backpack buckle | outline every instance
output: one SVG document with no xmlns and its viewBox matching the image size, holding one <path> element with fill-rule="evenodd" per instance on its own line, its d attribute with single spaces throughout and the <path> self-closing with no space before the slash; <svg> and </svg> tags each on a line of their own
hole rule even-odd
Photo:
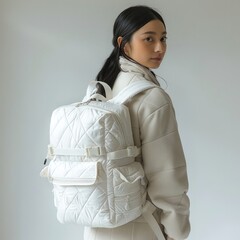
<svg viewBox="0 0 240 240">
<path fill-rule="evenodd" d="M 94 157 L 104 155 L 106 154 L 105 148 L 103 147 L 93 147 L 91 148 L 85 148 L 85 153 L 86 157 Z"/>
</svg>

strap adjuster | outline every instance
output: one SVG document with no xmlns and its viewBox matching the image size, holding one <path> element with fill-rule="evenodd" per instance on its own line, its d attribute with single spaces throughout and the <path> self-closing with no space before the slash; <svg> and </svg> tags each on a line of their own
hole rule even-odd
<svg viewBox="0 0 240 240">
<path fill-rule="evenodd" d="M 106 151 L 104 147 L 94 147 L 90 148 L 85 148 L 85 155 L 88 157 L 101 156 L 106 154 Z"/>
<path fill-rule="evenodd" d="M 127 147 L 127 155 L 130 157 L 136 157 L 139 153 L 139 149 L 135 146 L 131 146 Z"/>
<path fill-rule="evenodd" d="M 50 145 L 48 145 L 48 148 L 47 157 L 51 158 L 52 157 L 55 155 L 54 152 L 54 148 Z"/>
</svg>

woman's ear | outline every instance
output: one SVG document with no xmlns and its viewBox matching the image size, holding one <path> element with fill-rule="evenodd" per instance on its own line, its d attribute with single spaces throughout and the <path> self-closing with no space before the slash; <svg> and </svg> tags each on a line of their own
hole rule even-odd
<svg viewBox="0 0 240 240">
<path fill-rule="evenodd" d="M 117 38 L 117 43 L 119 48 L 120 46 L 123 38 L 121 37 L 123 36 L 120 36 Z"/>
<path fill-rule="evenodd" d="M 129 55 L 129 43 L 127 42 L 123 48 L 125 54 L 128 55 Z M 123 37 L 119 36 L 117 39 L 118 46 L 119 48 L 122 42 L 123 38 Z"/>
</svg>

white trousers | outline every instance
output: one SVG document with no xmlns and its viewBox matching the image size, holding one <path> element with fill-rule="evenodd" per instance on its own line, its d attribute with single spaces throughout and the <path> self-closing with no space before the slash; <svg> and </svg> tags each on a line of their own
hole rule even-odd
<svg viewBox="0 0 240 240">
<path fill-rule="evenodd" d="M 84 232 L 84 240 L 157 240 L 156 236 L 155 235 L 149 226 L 146 222 L 131 222 L 127 224 L 116 228 L 111 229 L 103 228 L 93 228 L 85 227 Z"/>
</svg>

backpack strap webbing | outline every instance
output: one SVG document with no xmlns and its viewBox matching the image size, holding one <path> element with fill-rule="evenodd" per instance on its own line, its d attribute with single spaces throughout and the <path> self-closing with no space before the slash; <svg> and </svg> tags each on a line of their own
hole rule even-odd
<svg viewBox="0 0 240 240">
<path fill-rule="evenodd" d="M 158 240 L 166 240 L 158 223 L 153 215 L 153 214 L 156 209 L 156 208 L 150 201 L 146 201 L 145 206 L 144 206 L 142 215 L 151 228 L 155 234 Z"/>
</svg>

